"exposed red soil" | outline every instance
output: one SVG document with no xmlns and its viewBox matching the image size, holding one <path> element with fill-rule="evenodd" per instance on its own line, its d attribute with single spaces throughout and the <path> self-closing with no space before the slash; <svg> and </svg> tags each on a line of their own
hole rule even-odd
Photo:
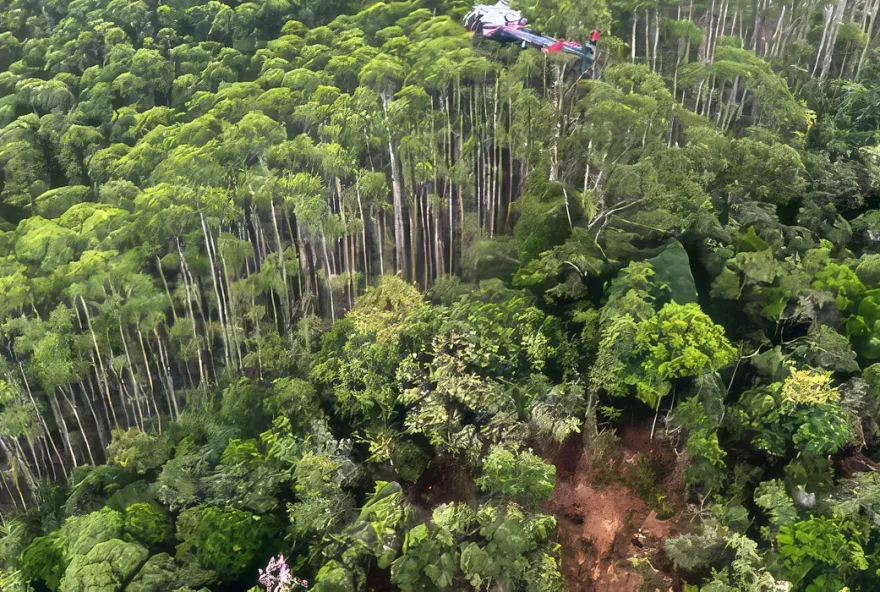
<svg viewBox="0 0 880 592">
<path fill-rule="evenodd" d="M 641 422 L 621 429 L 620 444 L 616 451 L 604 458 L 596 459 L 584 449 L 580 436 L 570 439 L 554 454 L 548 454 L 548 460 L 557 466 L 557 486 L 546 510 L 556 515 L 558 523 L 558 539 L 562 546 L 562 566 L 569 592 L 638 592 L 649 582 L 634 569 L 634 560 L 645 560 L 643 573 L 651 574 L 648 589 L 664 592 L 674 589 L 672 578 L 663 572 L 670 567 L 662 552 L 662 542 L 682 526 L 676 521 L 685 507 L 683 472 L 686 460 L 677 456 L 670 443 L 657 434 L 650 439 L 651 424 Z M 674 518 L 661 521 L 654 510 L 624 483 L 627 468 L 646 455 L 659 479 L 658 488 L 665 497 Z"/>
<path fill-rule="evenodd" d="M 856 473 L 865 472 L 876 472 L 880 471 L 880 464 L 873 461 L 857 450 L 847 449 L 831 456 L 832 463 L 836 473 L 840 477 L 849 477 Z"/>
</svg>

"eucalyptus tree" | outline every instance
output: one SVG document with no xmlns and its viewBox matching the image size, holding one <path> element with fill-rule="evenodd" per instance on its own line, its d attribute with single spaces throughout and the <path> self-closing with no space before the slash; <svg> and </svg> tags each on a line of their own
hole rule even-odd
<svg viewBox="0 0 880 592">
<path fill-rule="evenodd" d="M 380 54 L 363 67 L 359 77 L 360 83 L 373 89 L 378 95 L 382 108 L 384 128 L 381 132 L 387 139 L 388 154 L 392 185 L 395 253 L 394 260 L 397 271 L 402 273 L 406 271 L 407 265 L 406 237 L 404 232 L 403 211 L 404 190 L 402 177 L 403 173 L 399 154 L 400 130 L 393 124 L 389 109 L 389 103 L 405 77 L 404 66 L 399 59 L 393 56 Z"/>
</svg>

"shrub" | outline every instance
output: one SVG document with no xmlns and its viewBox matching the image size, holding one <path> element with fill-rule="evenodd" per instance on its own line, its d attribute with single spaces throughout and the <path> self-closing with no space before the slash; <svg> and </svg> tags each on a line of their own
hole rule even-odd
<svg viewBox="0 0 880 592">
<path fill-rule="evenodd" d="M 182 542 L 177 546 L 178 554 L 193 552 L 202 566 L 217 573 L 220 581 L 228 581 L 237 577 L 247 569 L 251 568 L 269 536 L 270 530 L 263 518 L 252 513 L 231 508 L 218 508 L 210 506 L 199 506 L 183 511 L 177 521 L 177 538 Z"/>
<path fill-rule="evenodd" d="M 171 532 L 171 526 L 163 511 L 154 504 L 144 503 L 137 503 L 125 508 L 124 527 L 128 537 L 149 545 L 160 543 L 167 539 Z"/>
</svg>

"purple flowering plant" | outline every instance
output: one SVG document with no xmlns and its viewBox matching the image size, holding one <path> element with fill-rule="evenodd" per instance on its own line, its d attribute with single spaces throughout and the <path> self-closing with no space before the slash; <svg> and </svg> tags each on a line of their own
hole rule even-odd
<svg viewBox="0 0 880 592">
<path fill-rule="evenodd" d="M 283 555 L 279 554 L 278 556 L 271 559 L 265 570 L 259 569 L 259 581 L 265 588 L 266 592 L 295 592 L 308 589 L 308 581 L 293 576 L 289 568 Z"/>
</svg>

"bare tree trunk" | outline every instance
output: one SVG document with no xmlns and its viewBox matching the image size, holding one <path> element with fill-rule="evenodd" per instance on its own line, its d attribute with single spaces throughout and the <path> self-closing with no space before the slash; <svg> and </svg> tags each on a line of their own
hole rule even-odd
<svg viewBox="0 0 880 592">
<path fill-rule="evenodd" d="M 188 309 L 193 331 L 193 338 L 196 344 L 200 381 L 200 387 L 206 383 L 205 370 L 202 355 L 202 349 L 200 343 L 199 335 L 192 303 L 194 295 L 188 279 L 188 272 L 186 260 L 178 237 L 176 242 L 180 258 L 181 269 L 185 288 L 187 295 L 187 300 L 186 305 Z"/>
<path fill-rule="evenodd" d="M 563 124 L 563 104 L 565 65 L 563 64 L 560 71 L 556 69 L 557 75 L 554 85 L 557 92 L 554 118 L 556 122 L 554 132 L 551 156 L 550 181 L 559 181 L 559 166 L 558 149 L 559 145 L 562 140 Z"/>
<path fill-rule="evenodd" d="M 738 108 L 734 116 L 727 123 L 727 127 L 729 127 L 733 121 L 738 121 L 742 117 L 747 98 L 750 88 L 748 84 L 742 90 L 741 97 Z"/>
<path fill-rule="evenodd" d="M 489 218 L 489 234 L 490 238 L 494 237 L 495 226 L 497 213 L 496 202 L 500 193 L 500 181 L 498 177 L 500 154 L 498 151 L 500 145 L 500 141 L 498 131 L 498 114 L 499 108 L 500 78 L 496 78 L 493 106 L 492 129 L 493 136 L 491 148 L 492 150 L 492 175 L 491 194 L 489 198 L 488 210 Z"/>
<path fill-rule="evenodd" d="M 870 17 L 866 17 L 867 25 L 865 29 L 866 36 L 866 42 L 859 60 L 855 75 L 855 78 L 858 79 L 860 75 L 862 68 L 872 43 L 872 32 L 880 4 L 880 0 L 874 2 Z"/>
<path fill-rule="evenodd" d="M 166 387 L 166 397 L 168 401 L 169 408 L 173 414 L 173 418 L 179 418 L 180 414 L 173 383 L 173 378 L 170 371 L 169 361 L 165 351 L 164 345 L 157 328 L 154 328 L 153 332 L 156 339 L 160 360 L 165 377 Z"/>
<path fill-rule="evenodd" d="M 109 384 L 107 377 L 106 369 L 104 366 L 97 338 L 92 326 L 90 315 L 87 304 L 80 294 L 80 299 L 86 318 L 98 362 L 97 370 L 98 374 L 99 386 L 102 377 L 105 390 L 105 395 L 109 404 L 114 423 L 115 428 L 119 430 L 119 425 L 110 394 Z"/>
<path fill-rule="evenodd" d="M 590 162 L 591 162 L 593 147 L 593 141 L 591 138 L 588 144 L 587 153 L 585 157 L 585 168 L 582 195 L 585 203 L 586 203 L 589 187 L 591 168 Z M 586 214 L 589 221 L 591 221 L 592 217 L 591 207 L 587 207 L 587 211 Z"/>
<path fill-rule="evenodd" d="M 132 382 L 132 387 L 138 400 L 140 399 L 137 392 L 143 393 L 140 383 L 135 373 L 134 368 L 133 361 L 130 355 L 129 349 L 127 345 L 128 340 L 125 333 L 121 322 L 119 322 L 118 326 L 129 370 L 130 377 Z M 158 423 L 158 430 L 161 435 L 161 419 L 159 415 L 158 407 L 155 406 L 155 397 L 153 401 Z M 149 413 L 149 407 L 147 407 L 148 411 Z"/>
<path fill-rule="evenodd" d="M 30 433 L 26 433 L 24 436 L 32 455 L 34 462 L 33 466 L 35 467 L 37 474 L 37 479 L 42 479 L 42 474 L 41 459 L 38 452 L 37 448 L 35 446 L 34 441 Z M 16 440 L 16 444 L 21 448 L 17 441 Z"/>
<path fill-rule="evenodd" d="M 0 471 L 0 478 L 2 481 L 16 510 L 18 510 L 18 505 L 2 471 Z M 14 479 L 14 484 L 22 504 L 23 511 L 27 511 L 27 506 L 18 483 L 17 479 Z M 6 452 L 6 446 L 0 438 L 0 443 L 4 449 L 4 451 L 10 459 L 10 462 L 14 462 L 14 458 L 10 453 Z"/>
<path fill-rule="evenodd" d="M 442 201 L 436 204 L 433 209 L 434 237 L 434 248 L 436 259 L 435 275 L 435 280 L 444 276 L 446 267 L 444 250 L 442 242 Z"/>
<path fill-rule="evenodd" d="M 448 204 L 448 222 L 449 226 L 448 231 L 448 273 L 452 274 L 454 270 L 453 268 L 454 230 L 453 220 L 454 212 L 454 192 L 455 188 L 451 177 L 448 182 L 448 192 L 447 196 Z M 446 98 L 445 107 L 447 114 L 447 140 L 449 147 L 449 166 L 450 174 L 456 158 L 455 150 L 453 140 L 451 117 L 451 98 Z M 458 82 L 455 89 L 459 90 Z"/>
<path fill-rule="evenodd" d="M 408 259 L 410 267 L 409 275 L 410 281 L 414 283 L 418 282 L 417 269 L 417 260 L 418 236 L 420 201 L 416 192 L 416 186 L 414 177 L 411 173 L 412 181 L 412 186 L 411 201 L 412 203 L 409 214 L 410 225 L 409 232 L 409 246 L 410 250 Z"/>
<path fill-rule="evenodd" d="M 831 33 L 830 33 L 827 47 L 820 76 L 820 81 L 824 81 L 829 73 L 834 53 L 835 46 L 840 26 L 843 20 L 846 8 L 847 0 L 838 0 L 834 14 Z"/>
<path fill-rule="evenodd" d="M 137 330 L 138 338 L 145 366 L 146 373 L 150 390 L 150 397 L 157 417 L 159 434 L 161 434 L 161 418 L 155 395 L 155 388 L 149 363 L 142 333 L 140 328 L 138 325 Z"/>
<path fill-rule="evenodd" d="M 346 287 L 349 309 L 352 308 L 356 289 L 353 284 L 353 271 L 352 269 L 353 263 L 350 257 L 349 246 L 350 239 L 343 200 L 343 189 L 340 177 L 335 177 L 335 186 L 339 203 L 339 211 L 344 230 L 343 237 L 343 262 L 344 270 L 348 275 L 346 282 Z"/>
<path fill-rule="evenodd" d="M 204 218 L 204 214 L 200 213 L 201 224 L 206 244 L 206 251 L 208 258 L 211 274 L 211 278 L 218 311 L 218 319 L 220 324 L 222 340 L 224 351 L 224 358 L 228 366 L 232 364 L 232 360 L 229 345 L 229 338 L 226 320 L 225 309 L 225 305 L 219 291 L 216 268 L 207 226 Z M 273 223 L 274 221 L 274 206 L 273 208 Z M 282 257 L 279 252 L 279 259 Z"/>
<path fill-rule="evenodd" d="M 680 66 L 683 58 L 683 54 L 689 50 L 689 40 L 686 38 L 678 38 L 677 47 L 677 52 L 675 66 L 673 74 L 673 101 L 678 101 L 677 86 Z M 681 5 L 678 6 L 677 20 L 681 21 Z"/>
<path fill-rule="evenodd" d="M 424 231 L 422 235 L 423 248 L 425 249 L 425 262 L 423 274 L 425 283 L 425 289 L 427 290 L 434 276 L 434 241 L 431 235 L 433 226 L 430 221 L 433 215 L 431 211 L 431 197 L 428 193 L 427 187 L 422 190 L 424 194 L 425 205 L 422 209 L 422 227 Z"/>
<path fill-rule="evenodd" d="M 770 49 L 767 53 L 768 57 L 773 58 L 777 54 L 780 41 L 780 36 L 781 28 L 786 12 L 786 5 L 783 4 L 772 39 L 771 37 L 771 45 Z"/>
<path fill-rule="evenodd" d="M 694 112 L 700 112 L 700 105 L 702 97 L 702 91 L 706 81 L 706 79 L 702 79 L 698 88 L 697 95 L 695 101 L 694 108 Z"/>
<path fill-rule="evenodd" d="M 384 275 L 384 243 L 386 235 L 385 228 L 385 215 L 381 208 L 379 208 L 378 216 L 376 216 L 376 227 L 375 239 L 378 248 L 380 275 Z"/>
<path fill-rule="evenodd" d="M 13 508 L 16 513 L 20 511 L 18 502 L 17 502 L 13 493 L 6 480 L 4 472 L 0 470 L 0 481 L 2 481 L 3 486 L 7 493 L 12 503 Z M 4 527 L 6 526 L 6 522 L 4 518 L 2 522 Z M 1 514 L 0 518 L 2 518 Z"/>
<path fill-rule="evenodd" d="M 837 74 L 839 78 L 844 78 L 847 67 L 850 63 L 850 55 L 851 51 L 852 41 L 848 40 L 845 47 L 844 54 L 839 70 Z"/>
<path fill-rule="evenodd" d="M 637 26 L 638 22 L 637 9 L 633 11 L 633 17 L 631 39 L 631 59 L 632 63 L 635 63 L 636 51 L 636 38 Z"/>
<path fill-rule="evenodd" d="M 87 406 L 93 419 L 99 440 L 100 448 L 100 452 L 105 451 L 109 442 L 102 422 L 98 419 L 98 415 L 95 410 L 93 403 L 98 398 L 91 386 L 91 380 L 86 381 L 80 381 L 79 388 L 81 399 L 85 400 Z M 71 386 L 71 393 L 75 403 L 75 400 L 73 388 Z"/>
<path fill-rule="evenodd" d="M 760 33 L 759 19 L 760 19 L 761 4 L 762 0 L 752 0 L 753 15 L 754 23 L 752 33 L 752 50 L 758 55 L 758 37 Z"/>
<path fill-rule="evenodd" d="M 872 5 L 873 5 L 873 0 L 864 0 L 863 8 L 859 22 L 860 27 L 863 32 L 865 32 L 866 24 L 868 20 L 868 15 L 870 14 Z"/>
<path fill-rule="evenodd" d="M 238 319 L 240 318 L 236 310 L 235 302 L 232 295 L 231 278 L 225 258 L 221 252 L 217 251 L 223 270 L 223 281 L 220 283 L 226 295 L 228 322 L 229 329 L 232 340 L 231 346 L 235 354 L 234 360 L 237 364 L 236 368 L 240 371 L 243 365 L 241 351 L 241 341 L 239 336 Z M 301 277 L 302 273 L 307 273 L 307 265 L 301 264 L 298 279 Z M 300 282 L 300 294 L 302 294 L 302 286 Z M 240 270 L 236 270 L 237 275 Z"/>
<path fill-rule="evenodd" d="M 332 287 L 331 282 L 332 276 L 327 246 L 326 236 L 322 232 L 321 237 L 321 242 L 325 265 L 325 282 L 328 294 L 331 318 L 335 322 L 335 307 Z"/>
<path fill-rule="evenodd" d="M 654 39 L 653 46 L 652 67 L 652 71 L 657 72 L 657 63 L 659 43 L 660 28 L 660 24 L 658 11 L 655 7 L 654 14 L 655 18 Z"/>
<path fill-rule="evenodd" d="M 69 397 L 63 386 L 62 387 L 58 387 L 71 410 L 72 410 L 85 446 L 89 460 L 92 465 L 96 464 L 93 456 L 87 435 L 77 409 L 73 401 Z"/>
<path fill-rule="evenodd" d="M 10 437 L 15 453 L 11 456 L 5 446 L 4 451 L 9 459 L 12 472 L 13 481 L 23 506 L 27 510 L 26 502 L 19 481 L 20 479 L 19 472 L 22 472 L 29 491 L 33 494 L 36 490 L 36 481 L 28 463 L 27 458 L 18 440 Z"/>
<path fill-rule="evenodd" d="M 715 76 L 713 75 L 707 88 L 706 97 L 703 108 L 702 115 L 706 117 L 711 117 L 711 106 L 713 99 L 714 95 L 715 83 Z"/>
<path fill-rule="evenodd" d="M 706 30 L 705 49 L 702 58 L 702 63 L 705 64 L 711 61 L 713 38 L 716 0 L 712 0 L 709 15 L 709 22 Z"/>
<path fill-rule="evenodd" d="M 229 276 L 225 260 L 217 247 L 217 243 L 214 239 L 213 234 L 208 232 L 209 246 L 214 255 L 214 261 L 217 269 L 219 293 L 224 305 L 224 310 L 226 318 L 226 326 L 229 342 L 230 355 L 232 363 L 239 362 L 236 368 L 240 369 L 240 353 L 238 343 L 238 338 L 235 325 L 235 317 L 232 308 L 232 296 L 229 284 Z M 223 273 L 219 272 L 222 268 Z"/>
<path fill-rule="evenodd" d="M 79 466 L 71 443 L 68 429 L 65 422 L 53 388 L 47 393 L 51 410 L 58 426 L 62 434 L 63 440 L 63 445 L 67 453 L 70 457 L 75 467 Z"/>
<path fill-rule="evenodd" d="M 722 0 L 720 14 L 716 24 L 716 29 L 713 38 L 713 43 L 711 55 L 713 61 L 714 61 L 717 49 L 718 41 L 719 37 L 723 35 L 726 22 L 729 5 L 729 0 Z"/>
<path fill-rule="evenodd" d="M 363 248 L 362 252 L 363 256 L 364 273 L 365 285 L 369 287 L 370 277 L 367 252 L 368 246 L 366 230 L 366 220 L 360 192 L 359 183 L 356 183 L 356 193 L 359 211 L 362 223 L 362 240 Z"/>
<path fill-rule="evenodd" d="M 810 76 L 815 76 L 822 57 L 822 54 L 826 44 L 834 10 L 833 6 L 829 5 L 824 8 L 825 14 L 825 24 L 820 44 L 818 49 L 815 63 Z"/>
<path fill-rule="evenodd" d="M 175 304 L 170 292 L 162 267 L 161 259 L 157 256 L 156 258 L 158 271 L 163 283 L 164 288 L 167 296 L 173 319 L 177 321 L 178 319 L 175 308 Z"/>
<path fill-rule="evenodd" d="M 135 420 L 135 424 L 138 429 L 145 431 L 146 427 L 144 421 L 144 417 L 136 384 L 131 385 L 135 388 L 133 393 L 130 392 L 125 380 L 124 376 L 111 367 L 118 383 L 121 392 L 127 396 Z"/>
<path fill-rule="evenodd" d="M 508 198 L 506 206 L 505 223 L 504 231 L 510 233 L 510 228 L 511 206 L 514 199 L 514 153 L 513 116 L 512 93 L 508 82 L 508 168 Z"/>
<path fill-rule="evenodd" d="M 390 135 L 388 142 L 392 182 L 392 192 L 394 219 L 395 253 L 396 270 L 401 273 L 406 273 L 406 259 L 403 216 L 403 193 L 398 150 Z M 386 100 L 383 94 L 383 109 L 385 109 L 387 119 L 387 109 Z"/>
<path fill-rule="evenodd" d="M 57 447 L 42 413 L 37 404 L 29 385 L 21 363 L 19 362 L 19 369 L 27 392 L 31 401 L 36 414 L 44 431 L 46 439 L 48 440 L 55 454 L 65 478 L 69 478 L 64 462 L 63 458 Z"/>
</svg>

